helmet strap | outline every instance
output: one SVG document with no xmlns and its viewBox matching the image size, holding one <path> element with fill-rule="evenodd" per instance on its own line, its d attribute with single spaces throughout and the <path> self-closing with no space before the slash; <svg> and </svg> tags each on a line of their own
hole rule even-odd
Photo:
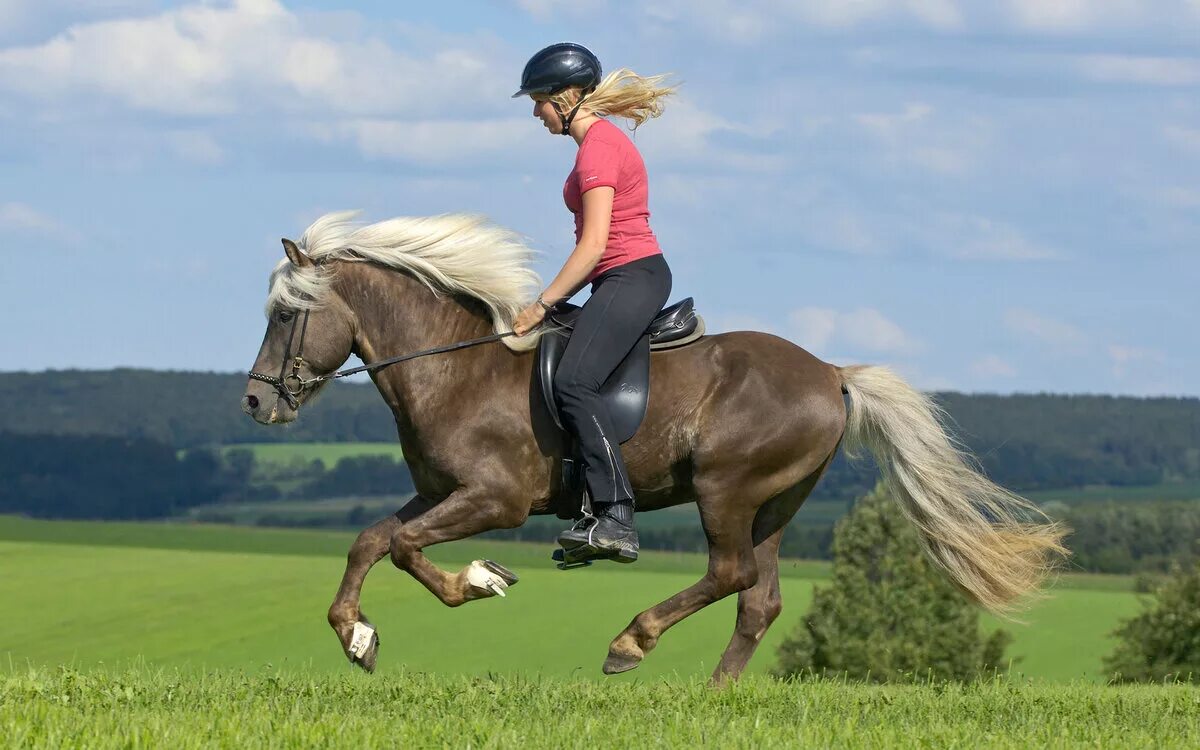
<svg viewBox="0 0 1200 750">
<path fill-rule="evenodd" d="M 591 93 L 593 89 L 585 92 L 582 92 L 580 98 L 568 114 L 564 115 L 562 110 L 556 102 L 551 102 L 554 109 L 559 116 L 563 123 L 561 134 L 570 136 L 569 129 L 570 125 L 577 114 L 587 95 Z"/>
</svg>

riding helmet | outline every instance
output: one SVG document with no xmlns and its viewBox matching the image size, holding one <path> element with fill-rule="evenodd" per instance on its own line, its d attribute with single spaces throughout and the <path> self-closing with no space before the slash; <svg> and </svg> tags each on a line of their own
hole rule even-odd
<svg viewBox="0 0 1200 750">
<path fill-rule="evenodd" d="M 531 94 L 543 94 L 552 95 L 572 86 L 579 86 L 586 92 L 596 87 L 601 82 L 601 63 L 590 50 L 578 44 L 564 42 L 548 46 L 531 57 L 523 70 L 520 89 L 512 96 L 515 98 Z"/>
</svg>

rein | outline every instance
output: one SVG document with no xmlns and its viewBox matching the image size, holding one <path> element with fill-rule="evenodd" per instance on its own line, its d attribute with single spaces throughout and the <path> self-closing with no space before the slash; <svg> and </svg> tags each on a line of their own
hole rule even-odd
<svg viewBox="0 0 1200 750">
<path fill-rule="evenodd" d="M 251 371 L 247 373 L 250 378 L 272 385 L 294 411 L 299 408 L 298 398 L 307 390 L 323 382 L 337 379 L 362 372 L 375 370 L 401 362 L 425 356 L 449 352 L 499 340 L 516 335 L 511 331 L 458 342 L 396 356 L 383 360 L 306 379 L 300 377 L 299 371 L 306 363 L 302 356 L 302 351 L 308 323 L 309 311 L 305 309 L 295 356 L 291 356 L 291 349 L 296 330 L 296 319 L 293 318 L 279 376 L 273 376 Z M 290 360 L 291 374 L 285 374 Z"/>
</svg>

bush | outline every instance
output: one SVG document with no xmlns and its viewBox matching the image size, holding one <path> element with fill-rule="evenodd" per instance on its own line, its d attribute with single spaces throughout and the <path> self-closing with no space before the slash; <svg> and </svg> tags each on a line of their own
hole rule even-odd
<svg viewBox="0 0 1200 750">
<path fill-rule="evenodd" d="M 1200 680 L 1200 563 L 1193 563 L 1190 568 L 1176 567 L 1156 591 L 1153 600 L 1142 614 L 1125 621 L 1113 634 L 1120 642 L 1104 662 L 1105 669 L 1113 682 L 1140 682 L 1151 681 Z"/>
<path fill-rule="evenodd" d="M 1000 630 L 985 638 L 981 635 L 978 611 L 921 552 L 916 531 L 878 485 L 874 491 L 857 502 L 847 517 L 837 523 L 833 543 L 833 570 L 831 586 L 816 589 L 811 609 L 780 647 L 776 675 L 786 677 L 813 675 L 843 676 L 877 682 L 906 682 L 933 679 L 966 680 L 1001 667 L 1004 651 L 1012 637 Z"/>
</svg>

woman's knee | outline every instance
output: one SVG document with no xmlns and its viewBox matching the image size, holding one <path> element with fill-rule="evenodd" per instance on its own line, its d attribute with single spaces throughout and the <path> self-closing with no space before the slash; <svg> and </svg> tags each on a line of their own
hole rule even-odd
<svg viewBox="0 0 1200 750">
<path fill-rule="evenodd" d="M 599 391 L 599 384 L 592 379 L 582 376 L 573 368 L 569 370 L 560 366 L 554 377 L 554 390 L 560 400 L 570 402 L 584 401 L 592 397 L 598 397 Z"/>
</svg>

